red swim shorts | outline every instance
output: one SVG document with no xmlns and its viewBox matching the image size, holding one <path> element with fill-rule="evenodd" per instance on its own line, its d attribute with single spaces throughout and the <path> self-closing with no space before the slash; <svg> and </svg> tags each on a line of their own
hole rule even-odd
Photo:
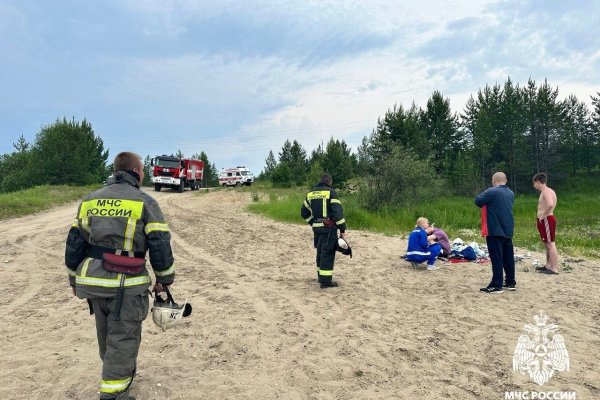
<svg viewBox="0 0 600 400">
<path fill-rule="evenodd" d="M 550 215 L 542 220 L 537 219 L 537 227 L 540 234 L 541 240 L 544 242 L 554 242 L 555 240 L 556 223 L 556 219 L 554 215 Z"/>
</svg>

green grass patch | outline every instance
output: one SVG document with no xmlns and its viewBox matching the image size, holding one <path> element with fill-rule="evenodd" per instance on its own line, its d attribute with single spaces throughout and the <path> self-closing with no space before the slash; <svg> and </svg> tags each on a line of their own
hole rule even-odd
<svg viewBox="0 0 600 400">
<path fill-rule="evenodd" d="M 355 194 L 340 194 L 349 231 L 354 230 L 368 230 L 394 236 L 406 237 L 412 230 L 418 217 L 424 216 L 437 226 L 445 230 L 451 239 L 459 237 L 466 241 L 476 241 L 483 244 L 484 240 L 479 234 L 480 228 L 480 209 L 474 205 L 474 198 L 454 196 L 442 197 L 402 207 L 395 210 L 385 210 L 378 212 L 370 212 L 360 207 Z M 600 202 L 600 194 L 559 193 L 559 202 L 555 212 L 558 222 L 556 243 L 560 253 L 572 255 L 591 256 L 600 259 L 600 217 L 597 211 L 597 206 Z M 305 224 L 300 215 L 300 210 L 305 194 L 305 188 L 287 189 L 269 189 L 259 188 L 260 201 L 254 202 L 247 207 L 249 211 L 267 216 L 278 221 L 300 224 Z M 514 245 L 535 251 L 543 251 L 543 245 L 540 240 L 535 223 L 538 195 L 531 196 L 517 196 L 514 207 L 515 225 Z"/>
<path fill-rule="evenodd" d="M 46 185 L 9 193 L 0 193 L 0 220 L 21 216 L 48 209 L 54 206 L 70 202 L 78 199 L 100 187 L 100 185 L 80 186 L 69 186 L 65 185 L 55 186 Z"/>
</svg>

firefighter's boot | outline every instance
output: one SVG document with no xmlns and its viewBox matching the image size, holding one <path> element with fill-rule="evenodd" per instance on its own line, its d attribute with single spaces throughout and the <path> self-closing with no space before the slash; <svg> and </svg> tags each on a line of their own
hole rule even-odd
<svg viewBox="0 0 600 400">
<path fill-rule="evenodd" d="M 334 287 L 338 287 L 339 285 L 336 281 L 332 281 L 330 282 L 322 282 L 320 285 L 320 287 L 321 289 Z"/>
</svg>

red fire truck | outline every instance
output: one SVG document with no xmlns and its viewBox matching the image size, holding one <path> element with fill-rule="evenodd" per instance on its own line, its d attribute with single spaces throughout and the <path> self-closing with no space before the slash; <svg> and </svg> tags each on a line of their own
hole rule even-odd
<svg viewBox="0 0 600 400">
<path fill-rule="evenodd" d="M 179 158 L 172 156 L 161 155 L 163 156 L 158 156 L 151 160 L 151 164 L 153 167 L 153 175 L 150 180 L 154 185 L 155 191 L 160 191 L 162 187 L 168 187 L 175 189 L 179 192 L 183 192 L 185 187 L 189 187 L 192 190 L 198 190 L 202 185 L 204 162 L 194 159 Z"/>
</svg>

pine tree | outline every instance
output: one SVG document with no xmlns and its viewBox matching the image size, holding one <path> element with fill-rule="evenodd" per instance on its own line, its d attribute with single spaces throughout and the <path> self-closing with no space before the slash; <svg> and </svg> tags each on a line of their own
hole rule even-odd
<svg viewBox="0 0 600 400">
<path fill-rule="evenodd" d="M 106 177 L 106 163 L 109 152 L 104 150 L 102 139 L 94 133 L 91 124 L 84 120 L 80 122 L 73 120 L 69 121 L 64 118 L 62 120 L 58 120 L 53 124 L 45 127 L 36 135 L 36 139 L 32 149 L 32 168 L 36 169 L 29 172 L 30 179 L 36 184 L 90 184 L 102 182 Z"/>
<path fill-rule="evenodd" d="M 16 143 L 13 143 L 13 147 L 15 148 L 17 152 L 22 153 L 27 152 L 30 146 L 26 141 L 23 135 L 21 135 Z"/>
<path fill-rule="evenodd" d="M 289 164 L 295 185 L 301 185 L 305 183 L 307 175 L 309 170 L 309 166 L 308 161 L 306 157 L 306 152 L 302 146 L 295 139 L 290 148 L 290 159 Z"/>
<path fill-rule="evenodd" d="M 204 151 L 201 151 L 199 155 L 195 158 L 200 160 L 204 162 L 204 167 L 202 183 L 202 187 L 213 187 L 218 186 L 218 172 L 215 166 L 215 164 L 210 162 L 207 155 Z"/>
<path fill-rule="evenodd" d="M 346 181 L 353 176 L 353 167 L 355 163 L 351 154 L 351 148 L 343 141 L 335 140 L 331 138 L 326 146 L 322 164 L 324 172 L 328 172 L 332 177 L 335 183 L 341 186 L 343 186 Z"/>
<path fill-rule="evenodd" d="M 144 186 L 151 186 L 151 179 L 153 171 L 153 168 L 151 164 L 152 159 L 151 159 L 150 155 L 147 155 L 144 160 L 144 178 L 142 184 Z"/>
<path fill-rule="evenodd" d="M 426 137 L 429 144 L 431 158 L 435 164 L 438 173 L 446 175 L 451 175 L 454 161 L 454 156 L 460 148 L 458 140 L 458 125 L 457 116 L 452 113 L 450 106 L 450 100 L 446 98 L 438 91 L 434 91 L 430 99 L 428 100 L 426 109 L 422 116 Z"/>
<path fill-rule="evenodd" d="M 289 140 L 289 139 L 284 142 L 281 152 L 279 154 L 279 163 L 285 163 L 289 165 L 292 161 L 292 157 L 291 152 L 292 144 Z"/>
<path fill-rule="evenodd" d="M 527 122 L 525 111 L 525 103 L 523 95 L 519 86 L 514 86 L 509 76 L 502 89 L 499 113 L 500 122 L 499 127 L 498 148 L 500 152 L 501 160 L 507 164 L 503 171 L 508 175 L 512 190 L 516 193 L 521 190 L 521 183 L 526 181 L 528 186 L 530 177 L 527 169 L 528 159 L 527 144 L 525 137 Z"/>
<path fill-rule="evenodd" d="M 265 179 L 270 180 L 271 176 L 277 165 L 277 162 L 272 151 L 273 150 L 270 150 L 266 160 L 265 161 L 265 168 L 262 174 Z"/>
</svg>

